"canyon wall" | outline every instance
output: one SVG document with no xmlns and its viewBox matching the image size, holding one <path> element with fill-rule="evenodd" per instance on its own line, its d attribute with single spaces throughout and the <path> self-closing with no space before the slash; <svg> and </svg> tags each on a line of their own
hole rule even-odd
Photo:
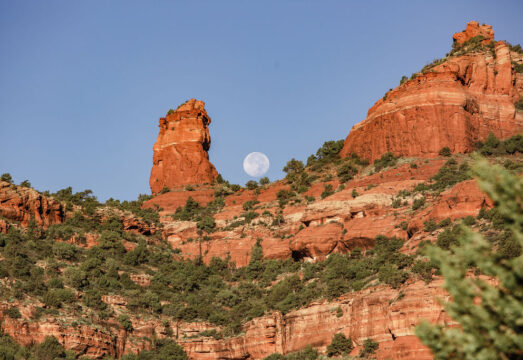
<svg viewBox="0 0 523 360">
<path fill-rule="evenodd" d="M 209 337 L 193 337 L 200 332 L 213 327 L 205 323 L 171 323 L 170 327 L 191 360 L 207 360 L 216 359 L 229 360 L 262 359 L 274 352 L 285 354 L 300 350 L 309 345 L 324 351 L 335 333 L 341 333 L 352 338 L 355 347 L 351 355 L 355 355 L 361 350 L 364 339 L 372 339 L 380 343 L 377 355 L 379 359 L 432 359 L 431 353 L 414 334 L 414 327 L 422 318 L 434 323 L 453 325 L 437 300 L 448 300 L 448 295 L 441 289 L 442 279 L 437 279 L 428 284 L 420 281 L 412 282 L 399 291 L 385 286 L 373 287 L 357 292 L 347 294 L 333 301 L 316 302 L 298 310 L 283 314 L 276 312 L 252 320 L 244 325 L 244 334 L 236 337 L 221 339 Z M 42 342 L 47 335 L 53 335 L 67 348 L 93 358 L 101 358 L 105 355 L 120 357 L 124 354 L 150 348 L 151 343 L 143 338 L 166 337 L 165 325 L 159 321 L 143 321 L 138 319 L 133 322 L 134 330 L 130 333 L 118 329 L 118 324 L 108 322 L 103 328 L 84 325 L 72 327 L 51 318 L 35 322 L 28 319 L 30 312 L 30 307 L 22 309 L 23 319 L 12 319 L 0 313 L 1 329 L 24 345 Z M 122 304 L 118 301 L 112 301 L 116 307 Z"/>
</svg>

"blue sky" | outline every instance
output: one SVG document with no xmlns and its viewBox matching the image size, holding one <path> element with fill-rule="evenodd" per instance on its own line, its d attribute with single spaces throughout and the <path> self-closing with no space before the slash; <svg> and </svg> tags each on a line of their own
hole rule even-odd
<svg viewBox="0 0 523 360">
<path fill-rule="evenodd" d="M 388 89 L 397 86 L 402 75 L 409 75 L 450 50 L 452 33 L 462 30 L 470 19 L 492 24 L 497 38 L 520 44 L 523 39 L 523 1 L 289 1 L 54 1 L 0 1 L 0 172 L 10 172 L 17 183 L 28 178 L 36 189 L 54 191 L 71 185 L 75 191 L 92 189 L 99 198 L 135 199 L 139 193 L 150 193 L 148 181 L 152 164 L 152 148 L 158 132 L 158 121 L 167 111 L 192 97 L 204 100 L 212 121 L 210 158 L 220 173 L 231 182 L 243 184 L 250 179 L 242 170 L 242 159 L 253 150 L 263 152 L 271 159 L 271 167 L 267 175 L 273 180 L 282 177 L 281 169 L 292 157 L 304 160 L 325 141 L 345 138 L 354 124 L 364 119 L 368 110 Z"/>
</svg>

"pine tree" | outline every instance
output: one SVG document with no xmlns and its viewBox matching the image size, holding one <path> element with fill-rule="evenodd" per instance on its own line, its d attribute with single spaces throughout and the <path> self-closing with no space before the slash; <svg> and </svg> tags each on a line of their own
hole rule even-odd
<svg viewBox="0 0 523 360">
<path fill-rule="evenodd" d="M 427 254 L 434 263 L 438 264 L 445 281 L 443 287 L 452 295 L 452 301 L 444 305 L 445 309 L 453 320 L 460 324 L 456 327 L 448 328 L 423 322 L 416 329 L 416 333 L 423 343 L 430 347 L 436 359 L 468 359 L 472 360 L 491 359 L 519 359 L 523 357 L 523 255 L 511 259 L 503 260 L 496 258 L 490 244 L 478 233 L 473 233 L 469 228 L 464 228 L 464 235 L 459 237 L 459 246 L 452 246 L 450 251 L 435 247 L 428 247 Z M 521 177 L 512 174 L 497 165 L 490 165 L 485 159 L 477 159 L 473 168 L 473 172 L 483 190 L 491 197 L 519 245 L 523 247 L 523 181 Z M 491 277 L 491 281 L 486 281 L 476 276 L 470 276 L 470 268 L 478 269 L 480 273 Z"/>
</svg>

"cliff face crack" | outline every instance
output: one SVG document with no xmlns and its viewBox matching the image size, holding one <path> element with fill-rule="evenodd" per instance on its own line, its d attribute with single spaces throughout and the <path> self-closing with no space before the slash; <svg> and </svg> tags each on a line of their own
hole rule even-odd
<svg viewBox="0 0 523 360">
<path fill-rule="evenodd" d="M 390 330 L 392 329 L 388 328 L 388 332 L 389 332 L 391 336 L 393 341 L 397 340 L 396 339 L 396 337 L 395 334 Z"/>
</svg>

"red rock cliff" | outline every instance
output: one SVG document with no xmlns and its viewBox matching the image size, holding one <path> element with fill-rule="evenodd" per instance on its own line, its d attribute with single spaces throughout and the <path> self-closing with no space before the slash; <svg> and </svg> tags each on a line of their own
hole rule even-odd
<svg viewBox="0 0 523 360">
<path fill-rule="evenodd" d="M 371 108 L 366 119 L 353 127 L 345 141 L 341 154 L 343 156 L 353 153 L 372 161 L 389 151 L 401 156 L 436 156 L 441 148 L 447 146 L 454 152 L 464 153 L 472 151 L 476 142 L 485 139 L 491 131 L 499 138 L 506 138 L 523 131 L 523 113 L 516 111 L 514 103 L 519 99 L 522 79 L 512 68 L 511 61 L 520 62 L 521 55 L 509 51 L 509 46 L 502 42 L 497 42 L 493 51 L 481 50 L 472 51 L 458 56 L 449 56 L 436 66 L 390 91 Z M 465 41 L 469 38 L 479 34 L 493 40 L 493 32 L 490 26 L 480 26 L 475 23 L 469 23 L 466 31 L 453 35 L 457 42 Z"/>
<path fill-rule="evenodd" d="M 0 181 L 0 216 L 13 221 L 19 222 L 23 226 L 27 226 L 33 216 L 38 225 L 45 227 L 53 224 L 62 223 L 65 219 L 66 210 L 64 204 L 53 199 L 44 196 L 35 190 L 27 187 L 16 186 L 4 181 Z M 7 222 L 3 221 L 0 225 L 0 232 L 7 232 Z"/>
<path fill-rule="evenodd" d="M 199 184 L 213 181 L 217 176 L 217 172 L 214 166 L 210 163 L 208 153 L 211 142 L 208 127 L 211 120 L 205 109 L 204 102 L 191 99 L 159 121 L 160 132 L 153 148 L 154 153 L 150 181 L 151 192 L 156 193 L 161 191 L 163 187 L 174 187 L 189 184 Z"/>
<path fill-rule="evenodd" d="M 461 32 L 453 34 L 453 40 L 459 44 L 462 44 L 468 40 L 472 38 L 477 36 L 481 36 L 485 38 L 483 41 L 484 43 L 488 43 L 489 41 L 494 40 L 494 32 L 491 26 L 485 24 L 481 25 L 476 21 L 470 21 L 467 25 L 466 29 Z"/>
</svg>

